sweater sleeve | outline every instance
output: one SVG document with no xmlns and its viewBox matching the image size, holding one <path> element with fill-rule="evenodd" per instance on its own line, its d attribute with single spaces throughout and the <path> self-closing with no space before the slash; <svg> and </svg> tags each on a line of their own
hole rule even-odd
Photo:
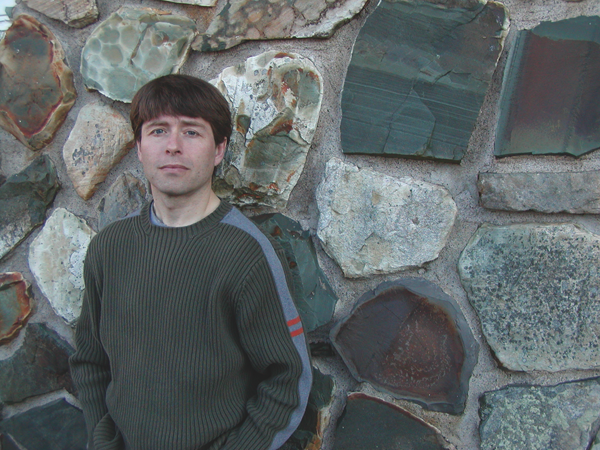
<svg viewBox="0 0 600 450">
<path fill-rule="evenodd" d="M 258 387 L 255 396 L 250 398 L 246 405 L 247 416 L 240 426 L 231 432 L 222 450 L 272 450 L 280 448 L 299 425 L 305 410 L 312 381 L 312 374 L 306 342 L 299 316 L 293 302 L 286 280 L 286 272 L 277 257 L 275 262 L 262 260 L 254 266 L 247 276 L 237 303 L 236 317 L 241 343 L 255 370 L 264 376 Z"/>
<path fill-rule="evenodd" d="M 71 373 L 78 392 L 78 397 L 81 403 L 86 423 L 88 438 L 88 449 L 93 450 L 100 441 L 107 444 L 104 448 L 117 450 L 121 449 L 120 442 L 120 435 L 108 413 L 106 402 L 106 392 L 111 380 L 110 363 L 99 337 L 99 328 L 101 305 L 101 274 L 94 258 L 93 241 L 87 253 L 84 265 L 84 276 L 85 288 L 81 315 L 78 320 L 75 335 L 76 351 L 70 358 Z"/>
</svg>

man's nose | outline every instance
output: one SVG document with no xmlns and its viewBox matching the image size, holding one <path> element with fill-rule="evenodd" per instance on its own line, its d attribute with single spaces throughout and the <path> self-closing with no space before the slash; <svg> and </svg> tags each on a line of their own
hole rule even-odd
<svg viewBox="0 0 600 450">
<path fill-rule="evenodd" d="M 176 133 L 171 133 L 168 138 L 166 145 L 166 152 L 170 154 L 177 154 L 181 153 L 180 139 L 178 134 Z"/>
</svg>

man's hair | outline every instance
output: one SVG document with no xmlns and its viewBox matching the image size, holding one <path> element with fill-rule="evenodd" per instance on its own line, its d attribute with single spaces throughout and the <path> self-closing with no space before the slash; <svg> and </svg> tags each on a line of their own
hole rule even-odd
<svg viewBox="0 0 600 450">
<path fill-rule="evenodd" d="M 130 120 L 136 141 L 140 142 L 142 125 L 146 122 L 155 119 L 161 115 L 178 116 L 184 116 L 204 119 L 210 124 L 216 145 L 220 144 L 225 138 L 229 139 L 232 132 L 232 122 L 228 103 L 216 87 L 201 79 L 187 75 L 171 74 L 154 79 L 140 88 L 133 98 L 130 115 Z"/>
</svg>

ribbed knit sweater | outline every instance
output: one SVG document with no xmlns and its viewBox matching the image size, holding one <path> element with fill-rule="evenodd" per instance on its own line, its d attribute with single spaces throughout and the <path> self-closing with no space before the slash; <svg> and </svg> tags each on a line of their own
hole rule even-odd
<svg viewBox="0 0 600 450">
<path fill-rule="evenodd" d="M 311 369 L 302 326 L 286 283 L 288 273 L 283 255 L 255 225 L 229 204 L 222 202 L 217 210 L 199 222 L 185 227 L 171 228 L 152 225 L 147 204 L 138 215 L 111 224 L 95 236 L 89 246 L 84 267 L 85 291 L 82 313 L 77 324 L 76 337 L 77 350 L 71 359 L 71 368 L 87 423 L 90 449 L 165 450 L 263 450 L 279 448 L 297 427 L 303 415 L 311 385 Z"/>
</svg>

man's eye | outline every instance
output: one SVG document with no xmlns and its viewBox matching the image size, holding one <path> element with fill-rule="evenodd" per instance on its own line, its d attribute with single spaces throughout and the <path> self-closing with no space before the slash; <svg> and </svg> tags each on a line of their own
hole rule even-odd
<svg viewBox="0 0 600 450">
<path fill-rule="evenodd" d="M 162 129 L 155 129 L 150 132 L 153 134 L 160 134 L 164 133 L 164 130 Z"/>
<path fill-rule="evenodd" d="M 190 130 L 186 131 L 186 133 L 187 135 L 196 136 L 198 135 L 198 132 L 194 130 Z"/>
</svg>

